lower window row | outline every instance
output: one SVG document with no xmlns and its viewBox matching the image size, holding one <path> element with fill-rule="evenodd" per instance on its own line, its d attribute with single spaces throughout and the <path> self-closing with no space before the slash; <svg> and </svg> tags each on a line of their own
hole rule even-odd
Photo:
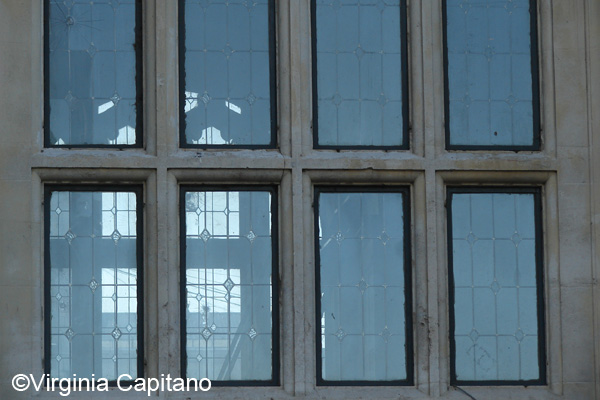
<svg viewBox="0 0 600 400">
<path fill-rule="evenodd" d="M 413 385 L 413 328 L 410 188 L 406 187 L 316 186 L 314 193 L 316 327 L 317 384 L 322 385 Z M 290 229 L 278 224 L 277 187 L 232 187 L 182 186 L 180 195 L 182 376 L 211 379 L 215 385 L 279 385 L 279 347 L 278 229 Z M 45 371 L 53 377 L 104 377 L 112 381 L 122 374 L 143 377 L 143 209 L 142 188 L 133 186 L 55 186 L 45 187 Z M 538 187 L 449 187 L 447 193 L 450 370 L 452 384 L 471 385 L 514 384 L 546 384 L 544 322 L 541 193 Z"/>
</svg>

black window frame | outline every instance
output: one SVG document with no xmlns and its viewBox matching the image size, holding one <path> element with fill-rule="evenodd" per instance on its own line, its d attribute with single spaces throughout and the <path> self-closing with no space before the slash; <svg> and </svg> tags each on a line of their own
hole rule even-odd
<svg viewBox="0 0 600 400">
<path fill-rule="evenodd" d="M 50 21 L 50 0 L 43 0 L 43 18 L 44 22 L 43 31 L 43 42 L 44 54 L 43 58 L 44 100 L 43 120 L 44 142 L 44 148 L 87 149 L 112 149 L 119 150 L 140 148 L 144 148 L 143 137 L 143 122 L 144 120 L 143 93 L 143 11 L 142 0 L 135 0 L 135 43 L 134 43 L 136 63 L 136 74 L 135 78 L 136 92 L 136 100 L 135 104 L 136 112 L 136 123 L 135 132 L 136 142 L 132 144 L 69 144 L 59 145 L 51 142 L 50 115 L 50 48 L 49 43 Z"/>
<path fill-rule="evenodd" d="M 310 8 L 311 14 L 311 23 L 312 89 L 312 123 L 313 149 L 328 150 L 410 150 L 410 138 L 411 128 L 409 99 L 409 74 L 408 51 L 408 33 L 407 0 L 400 0 L 399 10 L 401 27 L 400 28 L 402 76 L 401 75 L 402 89 L 402 127 L 398 131 L 402 133 L 402 144 L 386 146 L 384 145 L 323 145 L 319 144 L 318 127 L 318 111 L 319 105 L 317 76 L 318 78 L 317 57 L 317 23 L 316 0 L 311 0 Z"/>
<path fill-rule="evenodd" d="M 44 212 L 44 289 L 43 297 L 44 301 L 43 313 L 44 317 L 44 351 L 43 368 L 48 377 L 52 378 L 51 363 L 51 266 L 50 239 L 50 211 L 51 196 L 53 192 L 105 192 L 136 193 L 136 252 L 137 328 L 137 376 L 130 380 L 108 380 L 109 387 L 134 385 L 136 379 L 145 377 L 145 347 L 144 339 L 145 335 L 144 316 L 144 226 L 144 202 L 143 195 L 144 189 L 142 185 L 78 184 L 44 184 L 44 200 L 43 204 Z M 97 380 L 103 377 L 97 376 Z"/>
<path fill-rule="evenodd" d="M 488 145 L 450 144 L 450 138 L 451 134 L 450 127 L 450 107 L 448 50 L 447 39 L 448 35 L 447 0 L 442 0 L 443 61 L 444 81 L 444 118 L 445 140 L 445 149 L 448 151 L 512 151 L 516 152 L 523 151 L 541 151 L 541 132 L 540 89 L 538 26 L 537 19 L 538 9 L 536 0 L 529 0 L 530 26 L 530 42 L 531 64 L 532 84 L 533 138 L 533 143 L 530 145 Z"/>
<path fill-rule="evenodd" d="M 275 0 L 268 0 L 268 30 L 270 103 L 270 124 L 271 136 L 269 144 L 235 144 L 231 145 L 217 144 L 197 144 L 187 143 L 186 136 L 186 116 L 185 112 L 186 94 L 185 96 L 186 86 L 185 55 L 186 51 L 185 6 L 186 0 L 178 0 L 178 29 L 179 39 L 178 43 L 179 83 L 179 92 L 178 96 L 179 112 L 179 147 L 185 149 L 201 149 L 205 150 L 218 149 L 222 150 L 249 149 L 254 150 L 265 149 L 265 150 L 278 148 L 278 116 L 277 77 L 276 20 L 276 11 Z"/>
<path fill-rule="evenodd" d="M 546 334 L 544 288 L 543 229 L 542 202 L 542 188 L 537 186 L 528 186 L 524 187 L 514 186 L 484 186 L 480 187 L 458 186 L 447 186 L 446 191 L 448 271 L 448 288 L 449 330 L 450 356 L 450 385 L 455 386 L 542 386 L 547 385 L 546 352 Z M 536 271 L 537 308 L 538 342 L 538 354 L 539 378 L 531 380 L 463 380 L 457 379 L 456 372 L 455 314 L 455 303 L 452 236 L 452 195 L 457 194 L 487 194 L 485 193 L 510 194 L 532 194 L 534 201 L 535 245 Z"/>
<path fill-rule="evenodd" d="M 279 386 L 281 373 L 280 368 L 280 336 L 281 332 L 280 323 L 280 283 L 281 275 L 279 271 L 279 217 L 278 213 L 279 207 L 278 186 L 274 185 L 220 185 L 186 184 L 179 187 L 179 214 L 180 280 L 180 359 L 181 377 L 187 380 L 187 362 L 188 358 L 186 349 L 187 339 L 187 282 L 186 278 L 187 258 L 186 250 L 187 246 L 186 235 L 186 212 L 185 195 L 189 192 L 268 192 L 271 196 L 271 255 L 272 259 L 271 280 L 272 332 L 271 358 L 272 376 L 270 380 L 230 380 L 220 381 L 211 379 L 212 385 L 216 387 L 236 387 Z"/>
<path fill-rule="evenodd" d="M 317 387 L 330 386 L 414 386 L 414 358 L 413 309 L 412 254 L 411 205 L 410 186 L 349 186 L 315 185 L 314 190 L 313 206 L 314 211 L 315 287 L 315 313 L 316 383 Z M 319 217 L 319 202 L 321 193 L 402 193 L 403 230 L 404 234 L 403 242 L 404 246 L 403 268 L 405 285 L 404 290 L 405 340 L 406 374 L 407 378 L 402 380 L 339 380 L 335 381 L 323 379 L 321 317 L 321 285 L 320 264 Z"/>
</svg>

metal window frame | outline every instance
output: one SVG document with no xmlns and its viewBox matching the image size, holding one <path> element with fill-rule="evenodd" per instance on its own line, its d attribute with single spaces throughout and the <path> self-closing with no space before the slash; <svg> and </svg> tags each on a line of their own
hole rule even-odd
<svg viewBox="0 0 600 400">
<path fill-rule="evenodd" d="M 323 386 L 414 386 L 414 349 L 413 326 L 412 273 L 411 231 L 410 190 L 409 186 L 341 186 L 319 185 L 314 187 L 314 207 L 315 285 L 315 313 L 316 377 L 316 387 Z M 398 193 L 402 195 L 404 257 L 403 256 L 404 285 L 405 351 L 406 379 L 400 380 L 323 380 L 321 324 L 321 289 L 319 228 L 319 202 L 321 193 Z"/>
<path fill-rule="evenodd" d="M 541 151 L 541 123 L 540 100 L 540 85 L 538 31 L 537 17 L 538 11 L 536 0 L 529 0 L 530 26 L 530 47 L 531 63 L 532 85 L 532 101 L 533 123 L 532 129 L 533 141 L 532 145 L 480 145 L 458 144 L 451 144 L 450 139 L 451 134 L 450 127 L 450 118 L 449 73 L 448 50 L 447 40 L 448 34 L 447 0 L 442 0 L 443 63 L 444 79 L 444 112 L 445 146 L 446 150 L 467 151 L 512 151 L 516 152 L 523 151 Z"/>
<path fill-rule="evenodd" d="M 401 73 L 402 91 L 402 116 L 403 120 L 401 129 L 402 137 L 402 144 L 386 146 L 384 145 L 323 145 L 319 144 L 318 127 L 318 111 L 319 105 L 317 76 L 318 78 L 317 57 L 317 31 L 316 0 L 311 0 L 310 7 L 311 17 L 311 40 L 312 72 L 312 123 L 313 149 L 332 150 L 410 150 L 410 137 L 409 89 L 408 40 L 407 0 L 400 0 L 400 16 L 401 30 L 400 34 L 401 48 L 401 61 L 402 69 Z"/>
<path fill-rule="evenodd" d="M 479 187 L 457 186 L 447 186 L 446 191 L 448 270 L 448 290 L 450 365 L 450 385 L 455 386 L 541 386 L 547 385 L 546 350 L 546 335 L 544 289 L 543 231 L 543 225 L 541 191 L 541 187 L 535 186 L 520 187 L 508 186 L 487 186 Z M 487 194 L 485 193 L 510 194 L 532 194 L 534 203 L 535 244 L 537 305 L 538 353 L 539 378 L 530 380 L 463 380 L 457 379 L 456 372 L 455 314 L 454 306 L 455 302 L 452 235 L 452 198 L 454 194 Z"/>
<path fill-rule="evenodd" d="M 178 43 L 179 85 L 178 103 L 179 107 L 179 147 L 186 149 L 202 149 L 206 150 L 215 149 L 225 150 L 234 149 L 275 149 L 278 145 L 277 139 L 278 135 L 278 119 L 277 76 L 276 23 L 276 11 L 275 0 L 268 0 L 268 20 L 269 72 L 270 98 L 270 123 L 271 135 L 270 142 L 266 144 L 236 144 L 232 145 L 214 144 L 195 144 L 187 143 L 186 138 L 186 122 L 185 105 L 186 99 L 185 90 L 186 82 L 185 57 L 186 51 L 185 6 L 186 0 L 178 0 L 178 27 L 179 39 Z"/>
<path fill-rule="evenodd" d="M 143 11 L 142 0 L 135 0 L 135 43 L 134 43 L 136 63 L 135 67 L 136 71 L 135 81 L 136 87 L 136 123 L 135 132 L 136 142 L 133 144 L 69 144 L 60 145 L 51 143 L 50 138 L 50 59 L 49 37 L 50 21 L 50 0 L 44 0 L 43 9 L 44 21 L 43 34 L 44 38 L 43 42 L 44 50 L 43 64 L 44 76 L 44 107 L 43 114 L 44 148 L 89 149 L 87 148 L 115 149 L 119 150 L 139 148 L 143 148 L 143 123 L 144 119 L 143 96 L 143 34 L 142 30 L 143 18 Z"/>
<path fill-rule="evenodd" d="M 44 317 L 44 358 L 43 362 L 44 372 L 47 376 L 52 377 L 51 364 L 51 267 L 50 240 L 50 200 L 53 192 L 85 192 L 136 193 L 136 248 L 137 312 L 137 376 L 132 380 L 122 380 L 118 382 L 122 386 L 129 386 L 135 384 L 135 379 L 145 377 L 144 338 L 144 265 L 143 226 L 144 210 L 143 187 L 139 185 L 115 185 L 99 184 L 95 185 L 83 184 L 46 184 L 44 188 L 44 268 L 44 291 L 43 295 L 44 301 L 43 313 Z M 108 381 L 108 386 L 113 387 L 117 386 L 117 380 Z"/>
<path fill-rule="evenodd" d="M 212 385 L 216 387 L 269 386 L 280 386 L 280 380 L 280 294 L 279 254 L 278 197 L 278 187 L 273 185 L 219 185 L 188 184 L 179 186 L 179 220 L 180 238 L 179 242 L 180 252 L 180 357 L 181 378 L 187 379 L 187 320 L 186 316 L 187 304 L 187 287 L 186 276 L 187 258 L 186 249 L 187 245 L 186 238 L 185 194 L 189 192 L 268 192 L 271 196 L 271 248 L 272 252 L 271 287 L 272 323 L 271 328 L 272 342 L 271 356 L 272 376 L 270 380 L 229 380 L 225 381 L 211 380 Z"/>
</svg>

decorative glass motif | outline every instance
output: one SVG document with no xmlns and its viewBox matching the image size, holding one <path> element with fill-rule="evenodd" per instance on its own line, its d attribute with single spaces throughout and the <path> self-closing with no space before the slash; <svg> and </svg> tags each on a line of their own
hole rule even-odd
<svg viewBox="0 0 600 400">
<path fill-rule="evenodd" d="M 273 351 L 272 316 L 272 260 L 271 193 L 266 191 L 187 191 L 185 195 L 185 222 L 186 320 L 186 350 L 187 356 L 186 377 L 206 378 L 217 381 L 268 381 L 273 377 L 272 357 Z M 205 240 L 204 232 L 211 232 L 210 239 Z M 252 232 L 252 240 L 247 236 Z"/>
<path fill-rule="evenodd" d="M 136 82 L 141 71 L 136 61 L 137 52 L 141 50 L 141 43 L 136 41 L 136 31 L 140 29 L 135 22 L 142 2 L 134 0 L 91 1 L 81 2 L 47 0 L 49 4 L 48 11 L 48 82 L 49 120 L 46 144 L 52 146 L 87 146 L 108 145 L 123 146 L 140 144 L 136 140 L 137 118 L 140 107 Z"/>
<path fill-rule="evenodd" d="M 376 193 L 323 192 L 318 193 L 319 272 L 320 276 L 321 366 L 322 379 L 326 381 L 394 381 L 407 379 L 407 345 L 406 340 L 407 318 L 405 314 L 405 255 L 403 193 L 395 192 Z M 385 244 L 381 238 L 385 234 Z"/>
<path fill-rule="evenodd" d="M 316 59 L 316 84 L 313 96 L 317 97 L 317 146 L 404 146 L 406 142 L 404 120 L 407 108 L 403 77 L 406 73 L 403 54 L 405 22 L 403 16 L 405 4 L 400 0 L 354 0 L 348 1 L 315 0 L 316 47 L 312 52 Z"/>
<path fill-rule="evenodd" d="M 446 31 L 448 96 L 448 125 L 450 146 L 503 146 L 509 148 L 517 146 L 533 146 L 535 137 L 534 106 L 534 72 L 532 68 L 532 56 L 536 58 L 535 49 L 536 44 L 531 42 L 531 14 L 537 10 L 530 10 L 531 0 L 446 0 L 447 27 Z"/>
<path fill-rule="evenodd" d="M 181 27 L 185 35 L 185 48 L 181 49 L 181 62 L 184 67 L 183 74 L 180 78 L 184 84 L 182 121 L 184 132 L 182 144 L 196 146 L 272 146 L 271 123 L 271 73 L 270 34 L 270 8 L 275 6 L 268 0 L 241 1 L 237 0 L 186 0 L 180 3 L 183 7 L 185 25 Z"/>
<path fill-rule="evenodd" d="M 534 194 L 530 193 L 451 193 L 452 238 L 451 243 L 454 288 L 454 330 L 456 379 L 460 381 L 522 381 L 540 379 L 538 348 L 538 305 L 536 273 L 536 230 L 534 214 Z M 476 235 L 477 241 L 468 240 Z M 515 236 L 519 237 L 519 242 L 514 241 Z"/>
<path fill-rule="evenodd" d="M 137 194 L 132 192 L 53 191 L 50 197 L 49 233 L 50 273 L 50 375 L 57 378 L 69 378 L 74 374 L 82 378 L 101 377 L 113 380 L 125 372 L 135 378 L 138 374 L 137 287 Z M 112 234 L 117 230 L 122 233 L 118 242 L 114 241 Z M 53 212 L 59 208 L 61 213 Z M 71 240 L 64 239 L 70 236 Z"/>
</svg>

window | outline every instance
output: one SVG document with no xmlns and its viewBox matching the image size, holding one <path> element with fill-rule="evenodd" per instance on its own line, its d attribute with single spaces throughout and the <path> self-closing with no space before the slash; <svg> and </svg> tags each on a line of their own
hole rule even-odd
<svg viewBox="0 0 600 400">
<path fill-rule="evenodd" d="M 452 150 L 476 149 L 501 150 L 540 150 L 539 96 L 537 38 L 537 9 L 535 0 L 518 0 L 506 1 L 484 0 L 472 1 L 444 0 L 445 35 L 446 113 L 446 148 Z"/>
<path fill-rule="evenodd" d="M 125 0 L 109 2 L 89 2 L 45 0 L 45 84 L 44 127 L 46 147 L 141 147 L 142 111 L 142 85 L 141 0 Z"/>
<path fill-rule="evenodd" d="M 181 192 L 182 246 L 182 305 L 182 370 L 185 376 L 201 379 L 207 377 L 215 384 L 277 384 L 279 371 L 278 287 L 277 219 L 277 197 L 274 188 L 200 188 L 184 187 Z"/>
<path fill-rule="evenodd" d="M 115 381 L 120 374 L 128 374 L 133 377 L 143 376 L 143 355 L 142 240 L 141 190 L 135 187 L 77 186 L 47 186 L 45 198 L 45 236 L 47 252 L 45 271 L 45 324 L 45 370 L 51 377 L 69 378 L 75 375 L 84 378 L 101 377 Z"/>
<path fill-rule="evenodd" d="M 180 53 L 179 65 L 180 71 L 180 139 L 182 147 L 273 148 L 277 142 L 277 130 L 275 50 L 275 0 L 235 1 L 219 0 L 213 1 L 179 0 L 180 23 L 179 27 Z"/>
<path fill-rule="evenodd" d="M 408 82 L 406 0 L 380 1 L 336 1 L 312 0 L 313 114 L 314 147 L 337 149 L 349 148 L 360 149 L 408 149 Z"/>
<path fill-rule="evenodd" d="M 544 313 L 540 190 L 533 188 L 510 189 L 506 188 L 450 188 L 448 192 L 449 213 L 448 218 L 449 270 L 450 292 L 452 381 L 462 385 L 511 384 L 546 384 L 545 364 Z"/>
<path fill-rule="evenodd" d="M 410 225 L 408 207 L 408 190 L 401 189 L 351 188 L 332 187 L 315 189 L 315 230 L 318 234 L 316 243 L 317 287 L 317 324 L 320 328 L 320 342 L 317 346 L 317 383 L 329 385 L 378 385 L 412 384 L 412 358 L 411 289 L 412 283 L 410 271 L 411 262 L 409 238 Z"/>
</svg>

